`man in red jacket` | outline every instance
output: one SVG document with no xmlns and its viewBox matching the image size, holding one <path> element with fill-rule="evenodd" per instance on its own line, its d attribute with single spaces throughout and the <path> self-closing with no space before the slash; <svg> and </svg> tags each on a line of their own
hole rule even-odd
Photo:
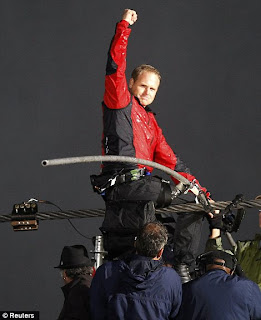
<svg viewBox="0 0 261 320">
<path fill-rule="evenodd" d="M 105 91 L 103 102 L 103 126 L 102 149 L 103 155 L 115 155 L 133 157 L 156 162 L 178 172 L 187 179 L 194 182 L 209 197 L 207 190 L 201 186 L 185 165 L 175 154 L 167 143 L 160 127 L 155 119 L 155 115 L 149 107 L 154 100 L 160 84 L 161 78 L 159 71 L 150 65 L 142 65 L 134 69 L 128 85 L 125 74 L 126 68 L 126 59 L 128 39 L 131 32 L 129 26 L 134 24 L 137 20 L 137 14 L 134 10 L 126 9 L 123 14 L 121 21 L 117 24 L 115 34 L 112 40 L 108 54 L 108 59 L 106 68 Z M 110 201 L 153 201 L 156 207 L 164 207 L 169 205 L 174 198 L 171 184 L 158 177 L 151 177 L 152 167 L 120 162 L 103 162 L 100 188 L 93 182 L 94 188 L 98 189 L 103 196 L 106 204 Z M 169 263 L 174 264 L 177 272 L 187 274 L 187 266 L 194 260 L 199 242 L 202 223 L 202 217 L 198 213 L 194 214 L 183 213 L 178 216 L 177 225 L 175 226 L 174 245 L 170 250 L 174 256 Z M 166 222 L 165 218 L 169 219 L 171 216 L 159 218 Z M 172 225 L 167 225 L 170 230 Z M 178 183 L 173 177 L 174 183 Z"/>
</svg>

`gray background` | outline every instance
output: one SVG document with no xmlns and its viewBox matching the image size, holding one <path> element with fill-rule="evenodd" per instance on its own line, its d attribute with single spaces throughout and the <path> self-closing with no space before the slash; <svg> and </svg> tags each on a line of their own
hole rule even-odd
<svg viewBox="0 0 261 320">
<path fill-rule="evenodd" d="M 238 193 L 242 193 L 250 200 L 260 193 L 260 141 L 261 23 L 260 16 L 261 4 L 259 0 L 243 1 L 237 0 L 215 1 L 170 0 L 156 1 L 74 1 L 0 0 L 0 101 L 1 177 L 0 182 L 1 214 L 10 214 L 13 204 L 25 201 L 32 197 L 52 201 L 64 209 L 103 208 L 103 203 L 99 196 L 93 193 L 89 181 L 90 174 L 99 172 L 99 164 L 42 168 L 40 163 L 43 159 L 100 154 L 101 122 L 101 106 L 107 49 L 114 31 L 115 24 L 120 18 L 124 7 L 136 9 L 139 17 L 130 38 L 128 56 L 128 75 L 135 66 L 144 63 L 152 64 L 162 72 L 163 81 L 153 107 L 168 142 L 185 161 L 202 184 L 208 188 L 216 200 L 230 200 Z M 81 243 L 92 249 L 92 242 L 77 234 L 66 220 L 41 222 L 38 232 L 14 232 L 8 223 L 0 224 L 1 279 L 0 294 L 0 310 L 39 310 L 42 320 L 56 319 L 64 298 L 59 288 L 62 284 L 59 273 L 53 266 L 57 265 L 63 246 Z M 258 230 L 256 210 L 250 210 L 236 238 L 251 238 Z M 75 226 L 88 237 L 99 234 L 100 219 L 73 219 Z M 201 249 L 208 235 L 208 229 L 205 225 Z M 56 209 L 48 206 L 40 206 L 40 211 Z"/>
</svg>

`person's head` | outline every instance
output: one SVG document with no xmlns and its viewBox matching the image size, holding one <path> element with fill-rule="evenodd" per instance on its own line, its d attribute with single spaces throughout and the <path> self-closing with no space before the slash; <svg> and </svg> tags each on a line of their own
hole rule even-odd
<svg viewBox="0 0 261 320">
<path fill-rule="evenodd" d="M 231 252 L 219 250 L 213 250 L 200 255 L 197 258 L 196 263 L 198 267 L 200 274 L 204 274 L 207 271 L 214 269 L 220 269 L 231 275 L 234 273 L 237 264 L 237 260 L 235 257 Z"/>
<path fill-rule="evenodd" d="M 142 106 L 146 106 L 152 103 L 154 100 L 160 84 L 161 76 L 157 69 L 150 65 L 142 64 L 134 69 L 131 75 L 131 78 L 129 84 L 130 92 L 137 98 L 138 98 Z"/>
<path fill-rule="evenodd" d="M 61 269 L 61 275 L 65 283 L 68 283 L 72 281 L 76 278 L 82 275 L 88 275 L 92 276 L 93 272 L 93 268 L 90 266 L 85 266 L 83 267 L 74 268 L 66 269 Z"/>
<path fill-rule="evenodd" d="M 59 268 L 61 271 L 62 276 L 65 282 L 67 283 L 71 281 L 80 275 L 87 274 L 91 274 L 92 268 L 90 260 L 88 256 L 88 253 L 86 248 L 82 245 L 74 245 L 72 246 L 66 246 L 63 248 L 61 256 L 59 265 L 54 268 Z"/>
<path fill-rule="evenodd" d="M 167 230 L 160 222 L 152 222 L 145 225 L 145 226 L 141 228 L 138 234 L 135 242 L 135 246 L 137 253 L 137 254 L 154 259 L 160 259 L 165 245 L 166 245 L 168 239 L 168 235 Z"/>
</svg>

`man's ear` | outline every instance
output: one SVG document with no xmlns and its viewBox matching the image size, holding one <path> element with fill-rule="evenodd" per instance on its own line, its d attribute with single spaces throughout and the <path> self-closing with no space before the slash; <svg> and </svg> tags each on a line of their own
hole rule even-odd
<svg viewBox="0 0 261 320">
<path fill-rule="evenodd" d="M 129 82 L 129 88 L 131 89 L 134 83 L 134 79 L 132 77 Z"/>
<path fill-rule="evenodd" d="M 163 247 L 158 253 L 157 256 L 158 259 L 160 259 L 163 253 L 164 249 Z"/>
</svg>

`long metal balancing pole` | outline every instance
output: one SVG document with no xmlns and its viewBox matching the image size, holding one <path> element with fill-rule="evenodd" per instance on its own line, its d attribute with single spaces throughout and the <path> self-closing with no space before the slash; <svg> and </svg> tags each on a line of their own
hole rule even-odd
<svg viewBox="0 0 261 320">
<path fill-rule="evenodd" d="M 81 157 L 74 157 L 54 159 L 48 160 L 44 160 L 41 162 L 42 166 L 55 166 L 60 165 L 77 164 L 81 163 L 100 162 L 104 161 L 111 162 L 124 162 L 144 165 L 152 167 L 160 170 L 168 174 L 178 180 L 186 186 L 191 186 L 187 188 L 197 196 L 199 193 L 199 189 L 192 185 L 191 182 L 175 171 L 168 168 L 155 162 L 136 158 L 132 157 L 118 156 L 83 156 Z M 226 235 L 232 247 L 236 245 L 234 240 L 230 233 L 227 232 Z"/>
<path fill-rule="evenodd" d="M 155 162 L 137 158 L 124 156 L 82 156 L 80 157 L 58 158 L 59 159 L 44 160 L 41 162 L 42 166 L 55 166 L 60 165 L 77 164 L 81 163 L 100 162 L 124 162 L 138 164 L 146 165 L 160 170 L 172 176 L 188 186 L 191 182 L 175 171 L 170 169 L 169 168 Z"/>
<path fill-rule="evenodd" d="M 44 160 L 41 162 L 42 166 L 55 166 L 60 165 L 77 164 L 81 163 L 100 162 L 106 161 L 109 162 L 124 162 L 144 165 L 152 167 L 160 170 L 173 177 L 185 185 L 191 187 L 187 188 L 197 196 L 199 193 L 199 189 L 192 185 L 191 182 L 175 171 L 168 168 L 155 162 L 136 158 L 132 157 L 118 156 L 83 156 L 81 157 L 74 157 Z M 236 244 L 232 236 L 229 232 L 226 232 L 227 239 L 232 247 L 235 248 Z"/>
<path fill-rule="evenodd" d="M 200 193 L 197 187 L 191 185 L 191 182 L 175 171 L 155 162 L 136 158 L 132 157 L 120 156 L 82 156 L 80 157 L 74 157 L 54 159 L 47 160 L 43 160 L 41 163 L 43 167 L 50 166 L 65 165 L 74 164 L 106 161 L 107 162 L 124 162 L 144 165 L 149 166 L 162 171 L 168 174 L 178 180 L 182 183 L 187 186 L 192 186 L 188 189 L 192 192 L 197 196 Z"/>
</svg>

